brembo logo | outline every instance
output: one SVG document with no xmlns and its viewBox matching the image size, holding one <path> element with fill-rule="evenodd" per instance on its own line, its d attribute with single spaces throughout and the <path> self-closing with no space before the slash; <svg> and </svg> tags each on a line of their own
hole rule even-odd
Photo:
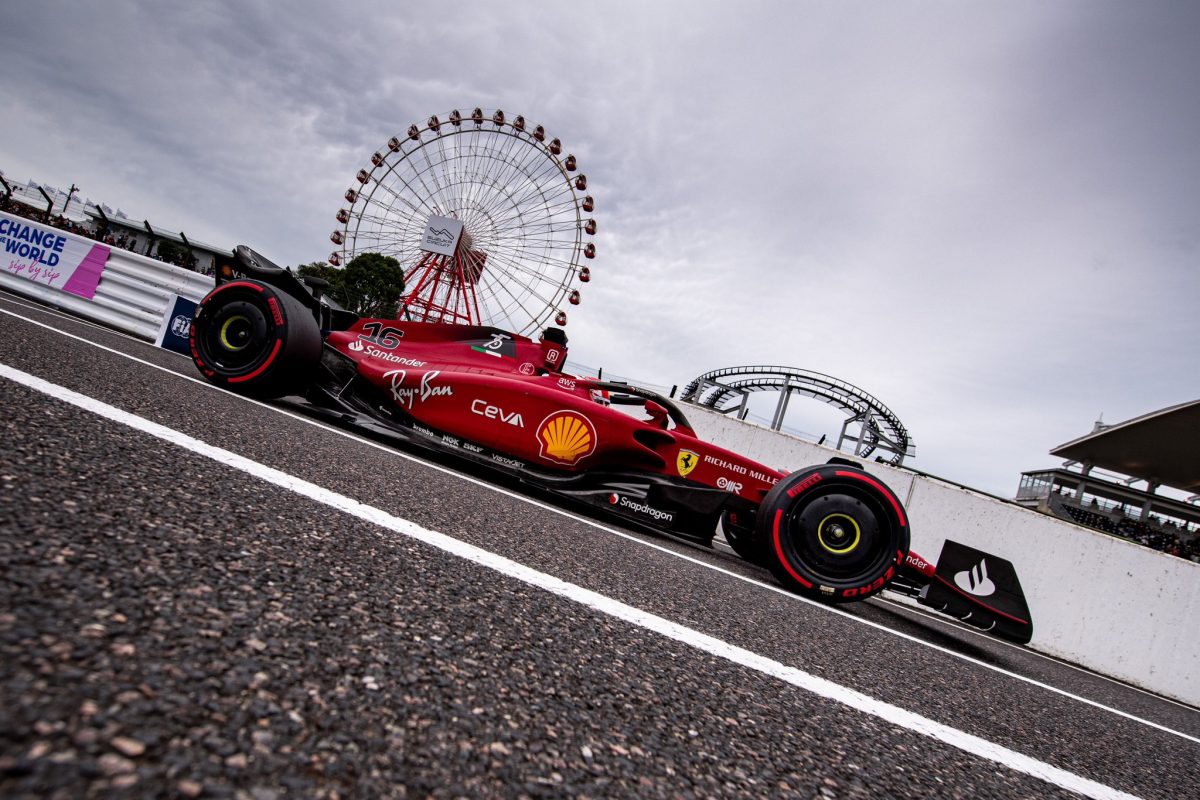
<svg viewBox="0 0 1200 800">
<path fill-rule="evenodd" d="M 524 424 L 521 414 L 516 412 L 507 412 L 497 406 L 491 405 L 481 399 L 475 399 L 471 405 L 471 411 L 475 414 L 491 419 L 498 420 L 506 424 L 523 428 Z"/>
<path fill-rule="evenodd" d="M 626 497 L 614 493 L 609 496 L 609 504 L 616 505 L 634 512 L 635 513 L 647 515 L 657 521 L 671 523 L 674 517 L 672 513 L 663 511 L 652 507 L 647 504 L 635 502 Z"/>
<path fill-rule="evenodd" d="M 965 592 L 974 596 L 985 597 L 992 595 L 996 591 L 996 587 L 987 574 L 986 560 L 982 559 L 979 563 L 970 569 L 954 574 L 954 583 Z"/>
</svg>

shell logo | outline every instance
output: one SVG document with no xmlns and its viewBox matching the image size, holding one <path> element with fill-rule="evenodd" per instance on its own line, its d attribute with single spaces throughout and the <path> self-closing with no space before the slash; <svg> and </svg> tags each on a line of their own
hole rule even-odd
<svg viewBox="0 0 1200 800">
<path fill-rule="evenodd" d="M 595 450 L 597 438 L 594 426 L 587 418 L 573 411 L 561 411 L 550 414 L 537 428 L 541 457 L 554 461 L 567 464 L 573 464 L 589 455 Z"/>
</svg>

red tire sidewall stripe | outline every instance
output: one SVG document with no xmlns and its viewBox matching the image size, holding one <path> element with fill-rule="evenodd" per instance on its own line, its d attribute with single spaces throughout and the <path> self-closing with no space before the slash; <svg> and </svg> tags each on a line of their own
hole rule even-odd
<svg viewBox="0 0 1200 800">
<path fill-rule="evenodd" d="M 253 372 L 247 375 L 228 379 L 228 383 L 237 383 L 247 381 L 252 379 L 263 373 L 273 362 L 278 354 L 282 345 L 282 338 L 277 338 L 273 349 L 267 360 Z"/>
<path fill-rule="evenodd" d="M 201 304 L 206 303 L 217 294 L 227 289 L 238 287 L 243 288 L 249 288 L 261 293 L 264 291 L 264 288 L 259 284 L 243 281 L 234 281 L 236 282 L 227 283 L 217 287 L 205 297 Z"/>
<path fill-rule="evenodd" d="M 791 577 L 806 588 L 811 589 L 813 584 L 798 574 L 791 565 L 782 548 L 781 533 L 780 529 L 783 515 L 783 509 L 777 509 L 773 524 L 773 541 L 777 556 L 780 564 L 782 564 Z"/>
</svg>

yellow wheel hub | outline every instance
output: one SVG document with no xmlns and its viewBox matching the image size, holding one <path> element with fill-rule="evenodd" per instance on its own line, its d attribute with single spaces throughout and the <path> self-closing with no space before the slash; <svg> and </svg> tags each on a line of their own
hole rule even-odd
<svg viewBox="0 0 1200 800">
<path fill-rule="evenodd" d="M 245 347 L 247 342 L 236 344 L 229 339 L 229 331 L 234 324 L 239 322 L 247 324 L 250 322 L 246 317 L 238 315 L 231 317 L 224 322 L 219 332 L 220 342 L 222 346 L 231 351 L 238 351 Z"/>
<path fill-rule="evenodd" d="M 856 520 L 846 514 L 836 513 L 823 518 L 818 526 L 817 537 L 820 544 L 826 551 L 836 555 L 844 555 L 854 551 L 861 541 L 861 529 Z"/>
</svg>

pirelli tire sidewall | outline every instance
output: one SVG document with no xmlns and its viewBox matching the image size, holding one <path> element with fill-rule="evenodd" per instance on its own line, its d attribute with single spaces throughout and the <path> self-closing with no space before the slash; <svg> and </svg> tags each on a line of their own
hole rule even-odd
<svg viewBox="0 0 1200 800">
<path fill-rule="evenodd" d="M 213 383 L 239 393 L 261 398 L 272 398 L 302 392 L 314 376 L 320 360 L 322 339 L 319 328 L 309 309 L 297 299 L 269 285 L 255 280 L 240 279 L 219 286 L 207 295 L 198 307 L 190 332 L 190 350 L 193 361 L 204 377 Z"/>
<path fill-rule="evenodd" d="M 840 603 L 864 599 L 881 591 L 894 576 L 910 549 L 910 530 L 907 514 L 896 495 L 879 479 L 851 466 L 823 465 L 800 470 L 784 478 L 766 495 L 757 516 L 759 544 L 767 565 L 781 583 L 800 594 L 825 602 Z"/>
</svg>

